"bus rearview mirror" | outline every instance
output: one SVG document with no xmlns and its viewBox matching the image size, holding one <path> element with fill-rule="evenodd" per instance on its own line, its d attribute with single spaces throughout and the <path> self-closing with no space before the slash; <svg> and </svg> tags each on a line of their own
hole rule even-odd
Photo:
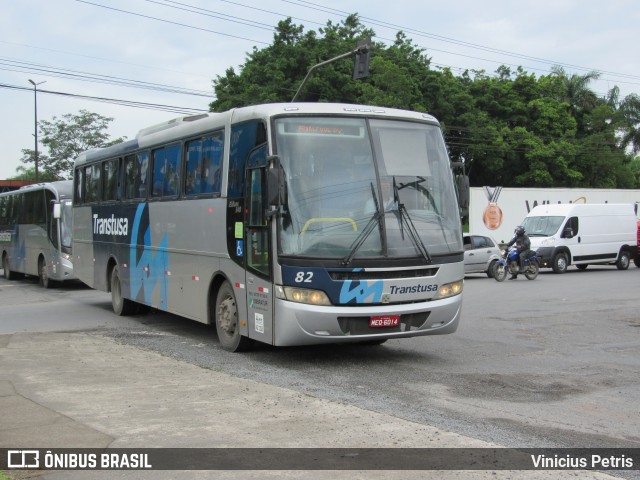
<svg viewBox="0 0 640 480">
<path fill-rule="evenodd" d="M 53 203 L 53 218 L 56 219 L 60 219 L 61 217 L 61 204 L 57 202 Z"/>
<path fill-rule="evenodd" d="M 268 202 L 270 206 L 278 207 L 286 203 L 286 196 L 284 172 L 279 160 L 278 156 L 274 155 L 267 158 L 267 194 Z"/>
</svg>

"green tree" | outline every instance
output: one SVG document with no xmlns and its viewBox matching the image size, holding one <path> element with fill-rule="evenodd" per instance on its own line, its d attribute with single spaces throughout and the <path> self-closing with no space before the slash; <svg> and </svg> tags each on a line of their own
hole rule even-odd
<svg viewBox="0 0 640 480">
<path fill-rule="evenodd" d="M 13 180 L 31 180 L 35 179 L 35 166 L 31 167 L 19 166 L 16 169 L 17 174 L 9 179 Z M 42 182 L 49 182 L 64 179 L 60 176 L 47 170 L 44 171 L 39 168 L 38 179 Z M 34 150 L 22 150 L 25 157 L 34 157 Z M 43 157 L 39 152 L 39 164 Z"/>
<path fill-rule="evenodd" d="M 600 102 L 597 96 L 589 87 L 591 80 L 596 80 L 600 77 L 600 73 L 596 71 L 589 72 L 583 75 L 575 74 L 568 75 L 562 66 L 553 66 L 551 72 L 561 79 L 564 89 L 561 94 L 559 101 L 568 103 L 571 110 L 574 114 L 581 111 L 587 111 L 595 107 Z"/>
<path fill-rule="evenodd" d="M 260 50 L 254 47 L 238 74 L 233 68 L 227 69 L 224 76 L 217 76 L 213 82 L 216 98 L 210 105 L 211 111 L 223 111 L 230 108 L 261 103 L 288 102 L 292 99 L 305 75 L 312 66 L 354 49 L 358 40 L 373 35 L 373 31 L 364 28 L 356 15 L 351 15 L 337 25 L 331 22 L 317 32 L 312 30 L 305 33 L 304 27 L 296 25 L 289 18 L 278 23 L 272 45 Z M 327 65 L 310 78 L 299 97 L 299 101 L 315 101 L 354 102 L 361 93 L 357 82 L 352 81 L 353 61 L 342 60 Z"/>
<path fill-rule="evenodd" d="M 16 170 L 17 175 L 11 178 L 15 180 L 31 180 L 35 179 L 35 151 L 32 149 L 22 149 L 22 157 L 20 161 L 25 164 L 17 167 Z M 40 151 L 38 153 L 38 163 L 39 167 L 38 178 L 42 181 L 51 181 L 64 179 L 56 173 L 52 173 L 48 168 L 43 168 L 43 162 L 48 165 L 48 156 Z M 33 164 L 30 168 L 26 165 Z"/>
<path fill-rule="evenodd" d="M 71 178 L 75 158 L 82 152 L 92 148 L 101 148 L 122 142 L 124 138 L 109 140 L 109 136 L 106 131 L 113 118 L 104 116 L 81 109 L 78 114 L 64 114 L 60 120 L 54 116 L 51 121 L 43 120 L 39 121 L 38 127 L 43 146 L 48 150 L 48 154 L 38 154 L 39 170 L 44 171 L 48 178 Z M 20 160 L 27 165 L 35 162 L 33 151 L 23 150 L 24 157 Z"/>
<path fill-rule="evenodd" d="M 452 160 L 464 161 L 473 186 L 492 185 L 531 187 L 595 187 L 640 188 L 640 160 L 630 155 L 639 151 L 640 100 L 634 95 L 620 102 L 617 87 L 612 88 L 605 98 L 599 98 L 589 87 L 591 82 L 599 77 L 599 73 L 569 74 L 561 66 L 554 67 L 551 74 L 537 77 L 521 68 L 499 67 L 493 76 L 484 71 L 467 71 L 457 76 L 448 68 L 432 68 L 427 52 L 400 31 L 391 45 L 375 43 L 371 56 L 369 77 L 356 81 L 352 79 L 353 61 L 341 60 L 324 66 L 316 70 L 299 95 L 301 101 L 358 103 L 401 108 L 433 114 L 441 123 Z M 211 111 L 222 111 L 233 107 L 291 100 L 310 67 L 354 49 L 357 41 L 375 34 L 361 23 L 357 15 L 351 15 L 339 23 L 329 23 L 316 31 L 309 31 L 287 19 L 277 25 L 272 45 L 262 49 L 254 48 L 238 71 L 231 67 L 213 81 L 217 98 L 210 106 Z"/>
<path fill-rule="evenodd" d="M 640 97 L 636 94 L 632 94 L 624 98 L 621 104 L 619 110 L 624 118 L 620 129 L 622 133 L 621 147 L 625 149 L 629 148 L 631 152 L 636 155 L 640 153 Z"/>
<path fill-rule="evenodd" d="M 605 100 L 598 97 L 589 87 L 590 82 L 599 78 L 600 74 L 596 71 L 592 71 L 583 75 L 575 74 L 568 75 L 562 66 L 554 66 L 551 73 L 555 75 L 561 80 L 562 89 L 559 93 L 557 100 L 568 104 L 571 113 L 576 119 L 578 126 L 577 135 L 582 137 L 583 129 L 583 116 Z"/>
</svg>

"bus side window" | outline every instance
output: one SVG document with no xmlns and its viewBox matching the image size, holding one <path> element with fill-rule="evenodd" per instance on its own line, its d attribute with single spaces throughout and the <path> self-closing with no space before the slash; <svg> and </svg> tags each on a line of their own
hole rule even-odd
<svg viewBox="0 0 640 480">
<path fill-rule="evenodd" d="M 78 205 L 82 204 L 84 199 L 83 197 L 84 175 L 84 170 L 81 168 L 77 168 L 75 171 L 74 182 L 75 180 L 74 197 L 74 204 Z"/>
<path fill-rule="evenodd" d="M 19 197 L 14 195 L 9 197 L 7 203 L 7 214 L 6 219 L 7 225 L 12 226 L 16 224 L 18 215 L 19 205 Z"/>
<path fill-rule="evenodd" d="M 152 152 L 153 163 L 152 196 L 157 197 L 170 197 L 177 196 L 179 192 L 180 179 L 180 145 L 172 145 Z"/>
<path fill-rule="evenodd" d="M 149 175 L 149 156 L 148 152 L 140 152 L 140 153 L 124 157 L 124 169 L 125 199 L 143 199 L 147 197 L 147 187 Z"/>
<path fill-rule="evenodd" d="M 163 191 L 163 196 L 176 196 L 179 194 L 180 186 L 180 145 L 174 145 L 166 148 L 166 168 L 165 181 Z"/>
<path fill-rule="evenodd" d="M 163 189 L 166 169 L 165 162 L 165 149 L 159 149 L 152 152 L 152 166 L 153 170 L 152 183 L 152 197 L 161 197 L 163 193 Z"/>
<path fill-rule="evenodd" d="M 203 140 L 202 182 L 201 189 L 203 193 L 220 193 L 221 189 L 221 168 L 224 145 L 224 136 L 223 132 L 217 132 L 212 136 Z"/>
<path fill-rule="evenodd" d="M 245 162 L 251 150 L 262 143 L 266 142 L 266 128 L 262 122 L 254 121 L 232 126 L 230 151 L 228 189 L 227 194 L 229 198 L 239 197 L 243 196 L 244 188 Z"/>
<path fill-rule="evenodd" d="M 137 154 L 136 159 L 136 165 L 135 170 L 136 174 L 135 181 L 135 198 L 147 198 L 147 188 L 149 176 L 149 152 L 142 152 Z"/>
<path fill-rule="evenodd" d="M 136 168 L 136 159 L 135 155 L 129 155 L 124 158 L 124 199 L 131 199 L 136 198 L 135 192 Z"/>
<path fill-rule="evenodd" d="M 111 159 L 103 163 L 102 182 L 103 180 L 102 191 L 102 200 L 109 201 L 114 201 L 117 199 L 118 179 L 118 159 Z"/>
<path fill-rule="evenodd" d="M 9 197 L 8 196 L 6 197 L 0 197 L 0 226 L 4 226 L 7 225 L 7 201 Z"/>
<path fill-rule="evenodd" d="M 202 140 L 196 140 L 187 143 L 186 148 L 185 186 L 184 191 L 187 196 L 196 195 L 201 194 L 201 182 L 202 160 Z"/>
<path fill-rule="evenodd" d="M 96 202 L 100 197 L 100 175 L 101 171 L 100 164 L 95 164 L 85 167 L 84 173 L 84 198 L 85 202 Z"/>
</svg>

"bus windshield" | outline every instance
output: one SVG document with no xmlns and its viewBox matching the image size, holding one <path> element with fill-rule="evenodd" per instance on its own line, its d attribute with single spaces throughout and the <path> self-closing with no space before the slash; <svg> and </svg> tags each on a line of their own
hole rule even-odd
<svg viewBox="0 0 640 480">
<path fill-rule="evenodd" d="M 434 255 L 443 255 L 462 251 L 462 234 L 449 161 L 440 129 L 435 125 L 409 121 L 335 117 L 291 117 L 277 119 L 275 123 L 276 148 L 287 177 L 287 203 L 284 215 L 280 219 L 279 253 L 283 255 L 335 259 L 390 257 L 404 258 L 423 257 L 429 260 Z"/>
</svg>

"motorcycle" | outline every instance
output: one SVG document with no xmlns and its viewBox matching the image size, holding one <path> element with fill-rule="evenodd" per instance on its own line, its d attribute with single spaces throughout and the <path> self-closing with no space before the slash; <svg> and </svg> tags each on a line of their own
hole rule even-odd
<svg viewBox="0 0 640 480">
<path fill-rule="evenodd" d="M 523 269 L 520 271 L 519 254 L 515 248 L 511 248 L 507 253 L 506 249 L 502 254 L 502 258 L 497 261 L 494 267 L 493 277 L 496 281 L 501 282 L 505 280 L 508 274 L 524 274 L 527 279 L 533 280 L 538 276 L 539 270 L 539 265 L 535 253 L 533 253 L 527 258 L 523 259 Z"/>
</svg>

